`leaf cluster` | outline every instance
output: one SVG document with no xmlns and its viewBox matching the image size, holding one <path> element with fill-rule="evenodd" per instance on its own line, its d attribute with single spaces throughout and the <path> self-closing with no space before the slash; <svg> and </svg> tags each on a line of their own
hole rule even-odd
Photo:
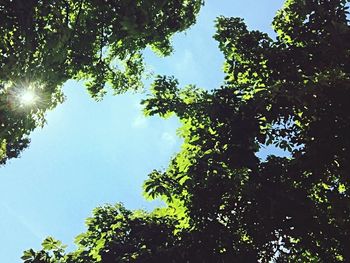
<svg viewBox="0 0 350 263">
<path fill-rule="evenodd" d="M 139 90 L 142 86 L 141 80 L 144 70 L 144 65 L 141 52 L 148 46 L 163 55 L 168 55 L 171 51 L 171 38 L 174 33 L 185 30 L 194 23 L 197 14 L 202 4 L 202 0 L 183 0 L 169 1 L 161 0 L 141 1 L 119 0 L 109 1 L 81 0 L 77 1 L 65 0 L 44 1 L 40 0 L 18 0 L 14 1 L 1 1 L 0 6 L 0 128 L 0 145 L 6 145 L 6 151 L 2 150 L 0 157 L 2 163 L 13 157 L 17 157 L 20 151 L 28 145 L 28 135 L 36 127 L 43 124 L 45 112 L 64 100 L 61 89 L 63 83 L 69 79 L 84 80 L 90 95 L 97 100 L 101 99 L 106 92 L 106 86 L 112 87 L 114 93 L 121 93 L 127 90 Z M 24 109 L 19 106 L 18 93 L 29 88 L 38 95 L 38 100 L 36 104 Z"/>
</svg>

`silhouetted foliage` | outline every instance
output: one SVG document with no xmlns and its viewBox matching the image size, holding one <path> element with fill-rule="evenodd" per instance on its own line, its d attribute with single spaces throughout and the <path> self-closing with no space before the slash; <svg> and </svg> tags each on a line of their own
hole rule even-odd
<svg viewBox="0 0 350 263">
<path fill-rule="evenodd" d="M 350 82 L 349 75 L 350 33 L 346 0 L 288 0 L 272 22 L 278 36 L 275 40 L 258 31 L 249 31 L 242 19 L 219 17 L 216 22 L 217 32 L 215 36 L 226 59 L 224 67 L 226 77 L 224 86 L 210 92 L 191 86 L 179 90 L 176 78 L 159 76 L 152 86 L 152 95 L 143 102 L 146 114 L 167 117 L 174 113 L 183 124 L 179 131 L 184 140 L 181 151 L 173 158 L 166 171 L 153 171 L 144 185 L 145 195 L 149 198 L 162 198 L 168 205 L 149 214 L 128 211 L 119 206 L 97 209 L 92 218 L 87 221 L 88 231 L 76 240 L 79 247 L 76 251 L 66 254 L 59 248 L 52 249 L 44 246 L 42 252 L 26 251 L 25 263 L 48 262 L 350 262 L 350 252 L 347 242 L 350 236 L 350 199 L 349 195 L 350 151 Z M 258 158 L 257 153 L 267 145 L 273 145 L 288 152 L 290 157 L 269 156 L 265 159 Z M 47 259 L 38 259 L 44 254 Z"/>
<path fill-rule="evenodd" d="M 162 55 L 168 55 L 171 51 L 170 38 L 176 32 L 182 31 L 193 24 L 203 0 L 182 0 L 168 1 L 164 0 L 130 1 L 62 0 L 47 1 L 39 0 L 0 1 L 0 127 L 0 160 L 3 164 L 9 158 L 18 156 L 19 152 L 28 145 L 28 134 L 36 127 L 44 124 L 44 113 L 63 100 L 61 86 L 68 79 L 83 79 L 91 96 L 96 99 L 102 99 L 107 83 L 115 93 L 140 89 L 142 85 L 141 79 L 144 68 L 141 51 L 149 46 Z M 21 94 L 30 91 L 36 100 L 35 104 L 27 105 L 21 102 Z"/>
</svg>

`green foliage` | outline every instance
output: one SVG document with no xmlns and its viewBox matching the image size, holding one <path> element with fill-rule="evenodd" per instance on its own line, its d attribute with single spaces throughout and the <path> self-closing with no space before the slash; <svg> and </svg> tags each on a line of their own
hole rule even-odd
<svg viewBox="0 0 350 263">
<path fill-rule="evenodd" d="M 202 4 L 202 0 L 186 0 L 166 1 L 162 0 L 132 1 L 127 0 L 117 1 L 106 1 L 82 0 L 77 1 L 65 0 L 44 1 L 40 0 L 18 0 L 14 1 L 1 1 L 0 6 L 0 128 L 0 140 L 3 144 L 6 140 L 6 152 L 1 151 L 0 159 L 3 164 L 7 159 L 18 156 L 19 152 L 29 144 L 28 135 L 33 129 L 44 122 L 44 115 L 47 110 L 52 108 L 62 101 L 61 86 L 67 79 L 83 79 L 91 96 L 99 101 L 105 93 L 107 84 L 116 93 L 121 93 L 127 90 L 139 90 L 142 86 L 141 80 L 144 68 L 141 51 L 149 46 L 160 54 L 167 55 L 171 52 L 170 40 L 174 33 L 185 30 L 194 23 L 197 14 Z M 29 107 L 21 107 L 18 94 L 30 88 L 38 97 L 38 101 Z"/>
<path fill-rule="evenodd" d="M 118 206 L 95 210 L 94 217 L 87 222 L 88 230 L 77 241 L 80 249 L 65 256 L 65 262 L 291 262 L 350 262 L 350 253 L 347 242 L 350 234 L 349 160 L 350 152 L 350 89 L 350 33 L 346 1 L 336 0 L 289 0 L 275 18 L 272 24 L 278 35 L 277 39 L 272 39 L 260 32 L 248 30 L 242 19 L 219 17 L 216 22 L 217 32 L 215 36 L 226 59 L 224 67 L 226 77 L 224 86 L 210 92 L 191 86 L 182 89 L 178 88 L 178 82 L 173 78 L 158 76 L 152 87 L 152 95 L 143 102 L 146 114 L 166 117 L 174 113 L 182 123 L 179 134 L 184 140 L 181 151 L 174 157 L 165 171 L 153 171 L 144 185 L 146 198 L 162 198 L 168 206 L 155 210 L 152 214 L 132 212 Z M 271 155 L 264 160 L 258 158 L 257 154 L 266 144 L 285 149 L 289 154 L 288 159 Z M 44 250 L 37 253 L 49 253 Z"/>
<path fill-rule="evenodd" d="M 20 258 L 22 259 L 24 263 L 40 263 L 61 262 L 62 259 L 63 261 L 64 255 L 64 251 L 66 247 L 66 246 L 61 243 L 60 241 L 56 240 L 51 237 L 47 237 L 42 243 L 42 246 L 43 250 L 36 252 L 34 250 L 30 249 L 26 251 L 24 251 L 23 256 Z"/>
<path fill-rule="evenodd" d="M 61 254 L 63 247 L 60 242 L 48 237 L 42 244 L 43 249 L 37 253 L 32 250 L 25 251 L 22 258 L 25 263 L 44 263 L 49 262 L 72 263 L 85 262 L 83 263 L 96 262 L 156 262 L 156 260 L 164 260 L 169 259 L 170 253 L 176 258 L 178 258 L 177 251 L 172 249 L 175 244 L 175 239 L 173 223 L 175 219 L 163 212 L 159 209 L 150 214 L 144 211 L 128 211 L 122 204 L 117 204 L 113 206 L 109 205 L 97 208 L 93 212 L 93 217 L 86 219 L 87 231 L 76 238 L 77 250 L 71 253 Z M 171 262 L 179 262 L 177 261 L 168 261 Z"/>
</svg>

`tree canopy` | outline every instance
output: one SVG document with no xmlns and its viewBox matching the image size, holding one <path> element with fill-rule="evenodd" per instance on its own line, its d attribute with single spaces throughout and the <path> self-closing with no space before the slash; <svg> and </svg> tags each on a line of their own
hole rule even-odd
<svg viewBox="0 0 350 263">
<path fill-rule="evenodd" d="M 166 118 L 173 114 L 181 120 L 182 126 L 179 131 L 184 140 L 181 151 L 173 158 L 165 171 L 154 170 L 143 185 L 146 198 L 160 198 L 165 201 L 167 207 L 159 208 L 150 213 L 139 211 L 129 211 L 120 204 L 97 208 L 87 222 L 87 231 L 76 238 L 77 250 L 67 253 L 59 241 L 49 238 L 43 242 L 43 249 L 39 251 L 27 250 L 22 258 L 25 263 L 68 262 L 310 262 L 349 262 L 350 256 L 347 241 L 350 235 L 349 159 L 350 153 L 350 104 L 350 74 L 349 70 L 350 36 L 347 0 L 288 0 L 272 22 L 278 38 L 274 39 L 259 31 L 249 31 L 242 19 L 219 17 L 216 22 L 217 33 L 215 37 L 226 60 L 224 67 L 226 76 L 224 85 L 210 92 L 192 85 L 179 89 L 177 80 L 173 77 L 159 76 L 152 85 L 152 94 L 143 102 L 146 115 L 159 115 Z M 269 156 L 263 160 L 256 155 L 265 145 L 273 145 L 288 152 L 289 157 Z"/>
<path fill-rule="evenodd" d="M 143 86 L 141 80 L 144 69 L 141 52 L 148 46 L 161 55 L 171 54 L 171 38 L 174 33 L 182 31 L 193 25 L 203 0 L 182 0 L 168 1 L 164 0 L 132 1 L 128 0 L 116 1 L 105 1 L 83 0 L 76 1 L 66 0 L 45 1 L 39 0 L 0 1 L 0 4 L 0 119 L 0 160 L 3 164 L 9 158 L 16 157 L 29 143 L 28 135 L 34 128 L 43 124 L 46 110 L 53 108 L 63 100 L 61 88 L 63 83 L 70 79 L 84 80 L 88 90 L 93 98 L 100 99 L 106 91 L 106 84 L 116 93 L 139 89 Z M 30 95 L 36 103 L 22 102 L 22 95 L 26 100 Z"/>
</svg>

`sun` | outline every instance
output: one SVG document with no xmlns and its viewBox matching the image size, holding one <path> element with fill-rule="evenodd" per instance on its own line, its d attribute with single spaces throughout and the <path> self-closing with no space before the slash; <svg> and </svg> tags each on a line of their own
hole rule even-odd
<svg viewBox="0 0 350 263">
<path fill-rule="evenodd" d="M 36 95 L 33 91 L 29 90 L 23 90 L 19 96 L 20 103 L 23 105 L 27 105 L 27 106 L 35 104 L 36 100 Z"/>
</svg>

